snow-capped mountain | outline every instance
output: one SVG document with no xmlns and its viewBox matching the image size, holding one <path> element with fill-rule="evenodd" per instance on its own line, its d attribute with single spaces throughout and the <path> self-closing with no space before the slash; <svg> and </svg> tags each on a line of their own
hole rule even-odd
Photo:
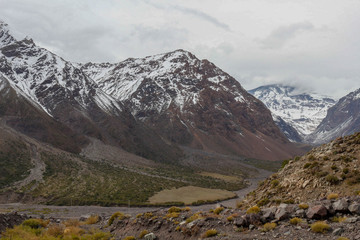
<svg viewBox="0 0 360 240">
<path fill-rule="evenodd" d="M 4 79 L 17 94 L 46 113 L 55 120 L 68 126 L 77 134 L 97 138 L 110 144 L 116 145 L 142 156 L 163 161 L 167 159 L 177 159 L 181 152 L 177 147 L 165 143 L 158 134 L 142 124 L 137 123 L 129 110 L 124 108 L 120 101 L 107 94 L 98 86 L 96 82 L 73 64 L 45 49 L 38 46 L 29 38 L 18 41 L 12 36 L 6 23 L 0 22 L 0 73 Z M 18 111 L 20 117 L 26 118 L 26 111 Z M 50 136 L 40 138 L 50 142 Z M 31 133 L 32 137 L 37 136 L 37 130 Z M 78 142 L 79 146 L 87 143 L 86 142 Z M 30 128 L 20 128 L 24 132 Z M 38 121 L 43 121 L 41 116 Z"/>
<path fill-rule="evenodd" d="M 332 140 L 337 137 L 348 135 L 352 134 L 360 130 L 360 89 L 350 93 L 344 97 L 339 100 L 335 105 L 328 109 L 326 117 L 323 120 L 313 133 L 309 135 L 305 138 L 306 141 L 318 144 L 321 144 Z"/>
<path fill-rule="evenodd" d="M 329 97 L 311 93 L 299 93 L 295 87 L 293 87 L 282 85 L 267 85 L 248 91 L 259 99 L 271 110 L 274 120 L 278 123 L 282 120 L 297 131 L 301 137 L 301 139 L 298 138 L 295 133 L 288 132 L 288 125 L 285 130 L 283 124 L 278 124 L 280 127 L 290 140 L 299 142 L 307 135 L 313 132 L 320 123 L 325 117 L 328 109 L 336 103 L 336 101 Z"/>
<path fill-rule="evenodd" d="M 269 111 L 262 103 L 244 90 L 239 82 L 207 60 L 200 60 L 189 52 L 182 50 L 178 50 L 168 53 L 137 59 L 132 58 L 116 64 L 99 64 L 87 63 L 80 68 L 93 79 L 104 92 L 121 101 L 126 107 L 130 109 L 135 118 L 141 121 L 172 142 L 179 144 L 227 154 L 231 153 L 260 158 L 283 158 L 291 152 L 296 151 L 274 124 Z"/>
</svg>

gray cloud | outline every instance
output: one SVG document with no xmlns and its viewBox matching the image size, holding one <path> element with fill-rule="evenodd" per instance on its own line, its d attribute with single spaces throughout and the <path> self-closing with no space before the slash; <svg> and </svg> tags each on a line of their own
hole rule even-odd
<svg viewBox="0 0 360 240">
<path fill-rule="evenodd" d="M 211 16 L 201 11 L 195 9 L 178 6 L 173 6 L 173 8 L 177 10 L 186 14 L 192 15 L 202 19 L 211 23 L 218 27 L 228 31 L 230 31 L 230 27 L 226 24 Z"/>
<path fill-rule="evenodd" d="M 296 23 L 286 26 L 282 26 L 272 31 L 269 36 L 264 39 L 262 39 L 258 41 L 262 46 L 263 48 L 270 49 L 279 49 L 283 47 L 288 41 L 296 37 L 296 35 L 300 34 L 301 32 L 314 30 L 314 27 L 312 23 L 308 22 L 302 22 L 300 23 Z"/>
<path fill-rule="evenodd" d="M 163 5 L 155 3 L 149 0 L 144 0 L 142 1 L 158 9 L 165 10 L 175 10 L 187 15 L 191 15 L 201 19 L 227 31 L 230 31 L 230 26 L 220 21 L 216 18 L 202 11 L 195 9 L 172 4 L 170 5 Z"/>
</svg>

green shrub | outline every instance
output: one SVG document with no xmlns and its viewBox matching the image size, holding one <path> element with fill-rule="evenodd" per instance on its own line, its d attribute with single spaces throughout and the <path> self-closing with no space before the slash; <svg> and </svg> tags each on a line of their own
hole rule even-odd
<svg viewBox="0 0 360 240">
<path fill-rule="evenodd" d="M 306 169 L 310 167 L 311 165 L 311 163 L 307 163 L 305 164 L 304 164 L 303 168 Z"/>
<path fill-rule="evenodd" d="M 284 160 L 282 163 L 281 168 L 283 168 L 288 164 L 290 160 Z"/>
<path fill-rule="evenodd" d="M 340 180 L 334 175 L 328 174 L 330 175 L 326 176 L 325 180 L 331 184 L 333 185 L 337 184 Z"/>
<path fill-rule="evenodd" d="M 279 185 L 280 181 L 279 183 L 279 180 L 275 179 L 271 181 L 271 184 L 273 188 Z"/>
<path fill-rule="evenodd" d="M 27 226 L 33 229 L 44 228 L 46 227 L 49 222 L 47 221 L 45 221 L 41 219 L 29 219 L 25 220 L 22 224 L 23 226 Z"/>
<path fill-rule="evenodd" d="M 271 201 L 267 198 L 264 198 L 260 200 L 257 202 L 258 207 L 259 206 L 263 206 L 269 203 Z"/>
<path fill-rule="evenodd" d="M 330 230 L 330 226 L 324 222 L 322 221 L 318 221 L 312 224 L 311 225 L 311 230 L 316 233 L 325 233 Z"/>
</svg>

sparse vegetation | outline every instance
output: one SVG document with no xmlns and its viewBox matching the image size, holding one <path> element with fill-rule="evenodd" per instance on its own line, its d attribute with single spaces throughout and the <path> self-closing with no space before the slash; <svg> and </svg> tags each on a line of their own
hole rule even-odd
<svg viewBox="0 0 360 240">
<path fill-rule="evenodd" d="M 311 230 L 316 233 L 325 233 L 329 231 L 330 230 L 330 226 L 323 221 L 318 221 L 312 224 L 311 225 Z"/>
<path fill-rule="evenodd" d="M 133 236 L 127 236 L 122 240 L 135 240 L 137 239 Z"/>
<path fill-rule="evenodd" d="M 325 177 L 325 180 L 331 184 L 334 185 L 338 183 L 339 183 L 340 180 L 334 175 L 329 174 L 329 175 Z"/>
<path fill-rule="evenodd" d="M 218 215 L 219 214 L 224 210 L 224 207 L 218 207 L 212 211 L 214 212 L 214 213 Z"/>
<path fill-rule="evenodd" d="M 331 218 L 331 221 L 334 222 L 342 222 L 346 220 L 346 217 L 336 216 L 335 216 Z"/>
<path fill-rule="evenodd" d="M 339 195 L 336 193 L 330 193 L 327 197 L 328 200 L 331 200 L 338 199 Z"/>
<path fill-rule="evenodd" d="M 279 185 L 279 180 L 275 179 L 270 182 L 272 187 L 274 188 L 275 187 Z"/>
<path fill-rule="evenodd" d="M 147 230 L 143 230 L 139 235 L 139 237 L 137 238 L 141 239 L 150 232 Z"/>
<path fill-rule="evenodd" d="M 290 224 L 295 225 L 296 225 L 302 222 L 302 219 L 300 218 L 295 217 L 295 218 L 290 219 Z"/>
<path fill-rule="evenodd" d="M 85 224 L 91 225 L 93 224 L 97 224 L 95 223 L 99 222 L 100 219 L 98 215 L 92 215 L 94 216 L 90 216 L 85 222 Z"/>
<path fill-rule="evenodd" d="M 108 221 L 108 224 L 109 226 L 112 225 L 113 222 L 117 219 L 122 220 L 126 218 L 126 214 L 125 216 L 122 212 L 115 212 L 110 218 Z"/>
<path fill-rule="evenodd" d="M 214 236 L 218 235 L 218 231 L 215 229 L 210 229 L 208 230 L 204 233 L 202 237 L 205 238 L 213 237 Z"/>
<path fill-rule="evenodd" d="M 277 224 L 275 223 L 265 223 L 262 230 L 263 231 L 267 232 L 272 230 L 276 228 Z"/>
<path fill-rule="evenodd" d="M 252 206 L 254 207 L 250 207 L 246 212 L 247 214 L 258 213 L 262 210 L 257 206 Z"/>
<path fill-rule="evenodd" d="M 178 207 L 174 206 L 173 206 L 169 208 L 168 211 L 169 213 L 180 212 L 182 211 L 182 209 Z"/>
<path fill-rule="evenodd" d="M 265 198 L 262 199 L 257 202 L 258 207 L 259 206 L 263 206 L 269 203 L 271 201 L 269 199 L 265 197 Z"/>
<path fill-rule="evenodd" d="M 309 208 L 309 205 L 304 203 L 302 203 L 298 205 L 300 209 L 304 209 L 304 210 Z"/>
</svg>

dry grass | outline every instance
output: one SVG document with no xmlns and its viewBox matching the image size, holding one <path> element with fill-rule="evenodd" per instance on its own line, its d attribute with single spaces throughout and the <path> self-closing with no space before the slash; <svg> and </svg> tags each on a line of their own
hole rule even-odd
<svg viewBox="0 0 360 240">
<path fill-rule="evenodd" d="M 202 236 L 203 238 L 207 238 L 212 237 L 218 235 L 218 231 L 215 229 L 210 229 L 206 231 Z"/>
<path fill-rule="evenodd" d="M 254 207 L 250 207 L 246 212 L 248 214 L 254 213 L 258 213 L 262 210 L 257 206 L 252 206 Z"/>
<path fill-rule="evenodd" d="M 85 224 L 91 225 L 94 224 L 98 223 L 100 219 L 98 215 L 92 215 L 94 216 L 90 216 L 85 222 Z"/>
<path fill-rule="evenodd" d="M 117 219 L 121 220 L 126 218 L 126 216 L 121 212 L 115 212 L 110 218 L 108 222 L 109 227 L 116 219 Z"/>
<path fill-rule="evenodd" d="M 305 210 L 309 208 L 309 205 L 307 204 L 301 203 L 303 204 L 299 204 L 298 207 L 301 209 Z"/>
<path fill-rule="evenodd" d="M 214 213 L 218 215 L 219 214 L 224 210 L 224 207 L 218 207 L 212 211 L 214 212 Z"/>
<path fill-rule="evenodd" d="M 335 216 L 331 218 L 331 221 L 334 222 L 338 222 L 339 223 L 344 221 L 348 218 L 344 217 L 339 217 Z"/>
<path fill-rule="evenodd" d="M 182 211 L 182 209 L 178 207 L 174 206 L 173 206 L 169 208 L 168 211 L 169 213 L 180 212 Z"/>
<path fill-rule="evenodd" d="M 127 236 L 122 240 L 135 240 L 137 239 L 133 236 Z"/>
<path fill-rule="evenodd" d="M 327 197 L 328 200 L 331 200 L 338 199 L 339 195 L 336 193 L 330 193 Z"/>
<path fill-rule="evenodd" d="M 139 238 L 140 239 L 145 238 L 143 237 L 149 233 L 149 231 L 147 230 L 143 230 L 139 235 L 138 239 Z"/>
<path fill-rule="evenodd" d="M 296 225 L 302 222 L 302 219 L 296 217 L 291 219 L 290 220 L 290 224 L 295 225 Z"/>
<path fill-rule="evenodd" d="M 265 223 L 262 230 L 266 232 L 270 231 L 276 228 L 277 224 L 275 223 Z"/>
<path fill-rule="evenodd" d="M 201 200 L 206 201 L 213 201 L 231 198 L 236 196 L 234 193 L 226 190 L 214 189 L 210 189 L 192 186 L 188 186 L 179 188 L 176 189 L 164 190 L 155 194 L 155 195 L 149 198 L 149 202 L 153 204 L 158 204 L 172 202 L 182 202 L 186 204 L 190 204 Z"/>
<path fill-rule="evenodd" d="M 311 225 L 311 230 L 316 233 L 325 233 L 330 230 L 330 226 L 324 222 L 322 221 L 318 221 L 312 224 Z"/>
<path fill-rule="evenodd" d="M 78 219 L 70 219 L 68 220 L 67 220 L 64 222 L 62 223 L 67 227 L 78 227 L 82 224 L 81 223 Z"/>
</svg>

